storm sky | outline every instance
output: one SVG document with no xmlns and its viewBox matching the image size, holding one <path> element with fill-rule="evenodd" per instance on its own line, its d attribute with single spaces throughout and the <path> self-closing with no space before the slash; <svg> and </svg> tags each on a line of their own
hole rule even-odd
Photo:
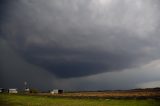
<svg viewBox="0 0 160 106">
<path fill-rule="evenodd" d="M 7 0 L 1 0 L 0 3 L 0 88 L 24 88 L 24 81 L 27 81 L 29 87 L 46 90 L 56 88 L 70 90 L 94 90 L 117 89 L 130 89 L 135 88 L 156 87 L 160 87 L 160 29 L 160 13 L 159 15 L 160 4 L 159 0 Z"/>
</svg>

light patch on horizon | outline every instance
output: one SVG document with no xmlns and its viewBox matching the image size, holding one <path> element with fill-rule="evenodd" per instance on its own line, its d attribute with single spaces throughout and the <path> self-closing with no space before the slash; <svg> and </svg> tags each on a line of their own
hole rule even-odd
<svg viewBox="0 0 160 106">
<path fill-rule="evenodd" d="M 54 83 L 60 88 L 66 88 L 69 90 L 100 90 L 98 89 L 104 90 L 108 89 L 111 90 L 126 89 L 143 88 L 147 88 L 160 87 L 160 78 L 158 73 L 160 73 L 159 71 L 160 69 L 160 60 L 155 60 L 147 64 L 137 68 L 129 69 L 118 72 L 110 72 L 94 75 L 89 76 L 85 77 L 78 78 L 64 79 L 59 79 L 58 83 Z M 71 89 L 74 88 L 76 89 Z M 85 89 L 84 87 L 85 85 Z"/>
<path fill-rule="evenodd" d="M 160 87 L 160 81 L 153 81 L 149 82 L 146 82 L 138 84 L 137 83 L 137 88 L 153 88 Z"/>
</svg>

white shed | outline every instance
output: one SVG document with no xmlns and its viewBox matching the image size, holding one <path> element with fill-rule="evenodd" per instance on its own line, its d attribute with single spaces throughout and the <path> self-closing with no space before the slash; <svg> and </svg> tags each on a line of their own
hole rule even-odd
<svg viewBox="0 0 160 106">
<path fill-rule="evenodd" d="M 49 93 L 54 94 L 62 94 L 63 92 L 63 90 L 55 89 L 54 89 Z"/>
<path fill-rule="evenodd" d="M 17 89 L 13 88 L 15 89 L 10 89 L 9 88 L 8 93 L 18 93 Z"/>
<path fill-rule="evenodd" d="M 31 90 L 29 88 L 24 88 L 26 89 L 23 91 L 28 92 Z"/>
<path fill-rule="evenodd" d="M 0 93 L 4 92 L 4 89 L 2 88 L 0 88 Z"/>
</svg>

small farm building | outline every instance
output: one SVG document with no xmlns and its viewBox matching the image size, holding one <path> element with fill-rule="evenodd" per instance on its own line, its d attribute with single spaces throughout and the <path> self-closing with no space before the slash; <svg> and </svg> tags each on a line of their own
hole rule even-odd
<svg viewBox="0 0 160 106">
<path fill-rule="evenodd" d="M 28 92 L 31 90 L 29 88 L 24 88 L 26 89 L 23 91 Z"/>
<path fill-rule="evenodd" d="M 63 92 L 63 90 L 55 89 L 50 92 L 52 94 L 62 94 Z"/>
<path fill-rule="evenodd" d="M 10 89 L 9 88 L 8 93 L 18 93 L 17 89 Z"/>
<path fill-rule="evenodd" d="M 6 89 L 0 88 L 0 93 L 3 93 L 5 90 Z"/>
</svg>

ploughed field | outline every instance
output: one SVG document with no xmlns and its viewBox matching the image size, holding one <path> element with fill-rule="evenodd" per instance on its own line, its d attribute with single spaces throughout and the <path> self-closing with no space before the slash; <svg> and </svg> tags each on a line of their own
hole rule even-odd
<svg viewBox="0 0 160 106">
<path fill-rule="evenodd" d="M 4 94 L 0 94 L 0 106 L 160 106 L 160 100 L 156 99 L 113 99 L 95 98 L 70 98 L 66 97 L 50 96 L 38 96 L 24 95 Z"/>
<path fill-rule="evenodd" d="M 124 98 L 129 99 L 129 98 L 133 99 L 137 98 L 138 99 L 145 99 L 149 98 L 156 99 L 160 99 L 160 88 L 155 88 L 153 89 L 142 89 L 126 90 L 118 90 L 108 91 L 104 91 L 94 92 L 96 91 L 90 92 L 71 92 L 60 94 L 56 94 L 52 95 L 49 93 L 39 93 L 38 95 L 54 96 L 63 97 L 84 98 L 102 98 L 117 99 L 126 99 Z"/>
</svg>

